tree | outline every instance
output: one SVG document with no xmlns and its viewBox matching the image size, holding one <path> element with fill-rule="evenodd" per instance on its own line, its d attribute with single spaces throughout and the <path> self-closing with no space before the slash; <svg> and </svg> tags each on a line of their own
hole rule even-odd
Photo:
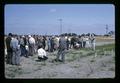
<svg viewBox="0 0 120 83">
<path fill-rule="evenodd" d="M 77 36 L 77 34 L 73 33 L 72 32 L 72 36 Z"/>
<path fill-rule="evenodd" d="M 116 34 L 115 33 L 114 31 L 111 31 L 107 34 L 112 35 Z"/>
<path fill-rule="evenodd" d="M 81 36 L 85 36 L 84 32 L 82 35 L 81 33 Z"/>
</svg>

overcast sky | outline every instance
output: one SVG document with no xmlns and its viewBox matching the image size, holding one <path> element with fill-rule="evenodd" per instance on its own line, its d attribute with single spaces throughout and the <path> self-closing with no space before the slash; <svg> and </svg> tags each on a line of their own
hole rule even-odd
<svg viewBox="0 0 120 83">
<path fill-rule="evenodd" d="M 109 32 L 111 30 L 115 31 L 115 9 L 114 5 L 110 4 L 9 4 L 5 5 L 5 11 L 4 15 L 5 19 L 5 34 L 11 33 L 24 34 L 40 34 L 44 35 L 45 34 L 49 35 L 54 34 L 60 34 L 60 21 L 57 19 L 62 19 L 62 32 L 73 32 L 78 34 L 87 33 L 105 34 L 106 30 L 105 28 L 107 23 L 109 28 Z"/>
</svg>

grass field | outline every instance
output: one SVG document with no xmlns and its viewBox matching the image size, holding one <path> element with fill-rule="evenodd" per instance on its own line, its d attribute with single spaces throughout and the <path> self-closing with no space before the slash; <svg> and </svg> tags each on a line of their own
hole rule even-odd
<svg viewBox="0 0 120 83">
<path fill-rule="evenodd" d="M 114 44 L 110 44 L 99 46 L 96 47 L 96 51 L 92 51 L 91 49 L 78 49 L 80 50 L 71 49 L 68 51 L 66 51 L 65 59 L 65 63 L 64 64 L 60 62 L 56 62 L 52 61 L 56 58 L 57 51 L 56 51 L 53 53 L 47 53 L 49 59 L 45 62 L 38 62 L 37 59 L 37 55 L 36 55 L 32 57 L 27 58 L 23 57 L 21 57 L 21 66 L 15 66 L 9 65 L 5 63 L 5 77 L 8 78 L 114 78 L 115 76 L 115 44 L 113 43 Z"/>
<path fill-rule="evenodd" d="M 116 40 L 112 37 L 103 37 L 105 36 L 101 37 L 98 37 L 100 36 L 96 37 L 96 42 L 109 42 L 107 41 L 112 42 Z"/>
</svg>

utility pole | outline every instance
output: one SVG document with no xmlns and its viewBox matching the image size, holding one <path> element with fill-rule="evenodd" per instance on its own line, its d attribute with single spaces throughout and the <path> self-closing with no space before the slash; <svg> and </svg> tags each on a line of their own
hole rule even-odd
<svg viewBox="0 0 120 83">
<path fill-rule="evenodd" d="M 62 34 L 62 19 L 58 19 L 60 22 L 60 34 Z"/>
<path fill-rule="evenodd" d="M 106 34 L 108 34 L 108 25 L 106 25 Z"/>
</svg>

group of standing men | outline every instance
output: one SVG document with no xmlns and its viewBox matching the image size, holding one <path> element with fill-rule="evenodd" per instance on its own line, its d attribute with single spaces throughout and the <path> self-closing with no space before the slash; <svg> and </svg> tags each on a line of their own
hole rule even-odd
<svg viewBox="0 0 120 83">
<path fill-rule="evenodd" d="M 19 42 L 17 38 L 17 35 L 13 35 L 12 33 L 9 33 L 8 37 L 6 39 L 7 55 L 7 63 L 10 64 L 16 65 L 20 65 L 20 56 L 21 54 Z"/>
<path fill-rule="evenodd" d="M 61 61 L 64 62 L 65 60 L 65 52 L 66 48 L 68 50 L 72 48 L 85 48 L 86 46 L 90 47 L 90 44 L 93 50 L 95 50 L 95 38 L 93 34 L 88 37 L 87 36 L 73 37 L 62 36 L 50 37 L 48 36 L 44 37 L 46 36 L 41 37 L 28 35 L 29 36 L 18 36 L 14 34 L 10 33 L 9 33 L 8 37 L 6 39 L 7 56 L 7 63 L 10 64 L 16 65 L 20 65 L 20 56 L 24 56 L 27 57 L 32 56 L 37 53 L 38 53 L 38 47 L 39 49 L 41 45 L 42 47 L 45 51 L 52 52 L 56 50 L 58 50 L 58 53 L 56 59 L 57 61 Z M 60 58 L 61 55 L 61 60 Z"/>
<path fill-rule="evenodd" d="M 6 55 L 7 61 L 5 61 L 9 64 L 16 65 L 20 65 L 20 57 L 23 56 L 28 57 L 30 54 L 30 56 L 34 55 L 35 51 L 34 49 L 35 45 L 35 41 L 33 37 L 29 36 L 28 40 L 23 36 L 19 37 L 15 34 L 9 33 L 8 38 L 7 36 L 6 40 L 5 44 L 6 43 L 7 57 Z"/>
</svg>

